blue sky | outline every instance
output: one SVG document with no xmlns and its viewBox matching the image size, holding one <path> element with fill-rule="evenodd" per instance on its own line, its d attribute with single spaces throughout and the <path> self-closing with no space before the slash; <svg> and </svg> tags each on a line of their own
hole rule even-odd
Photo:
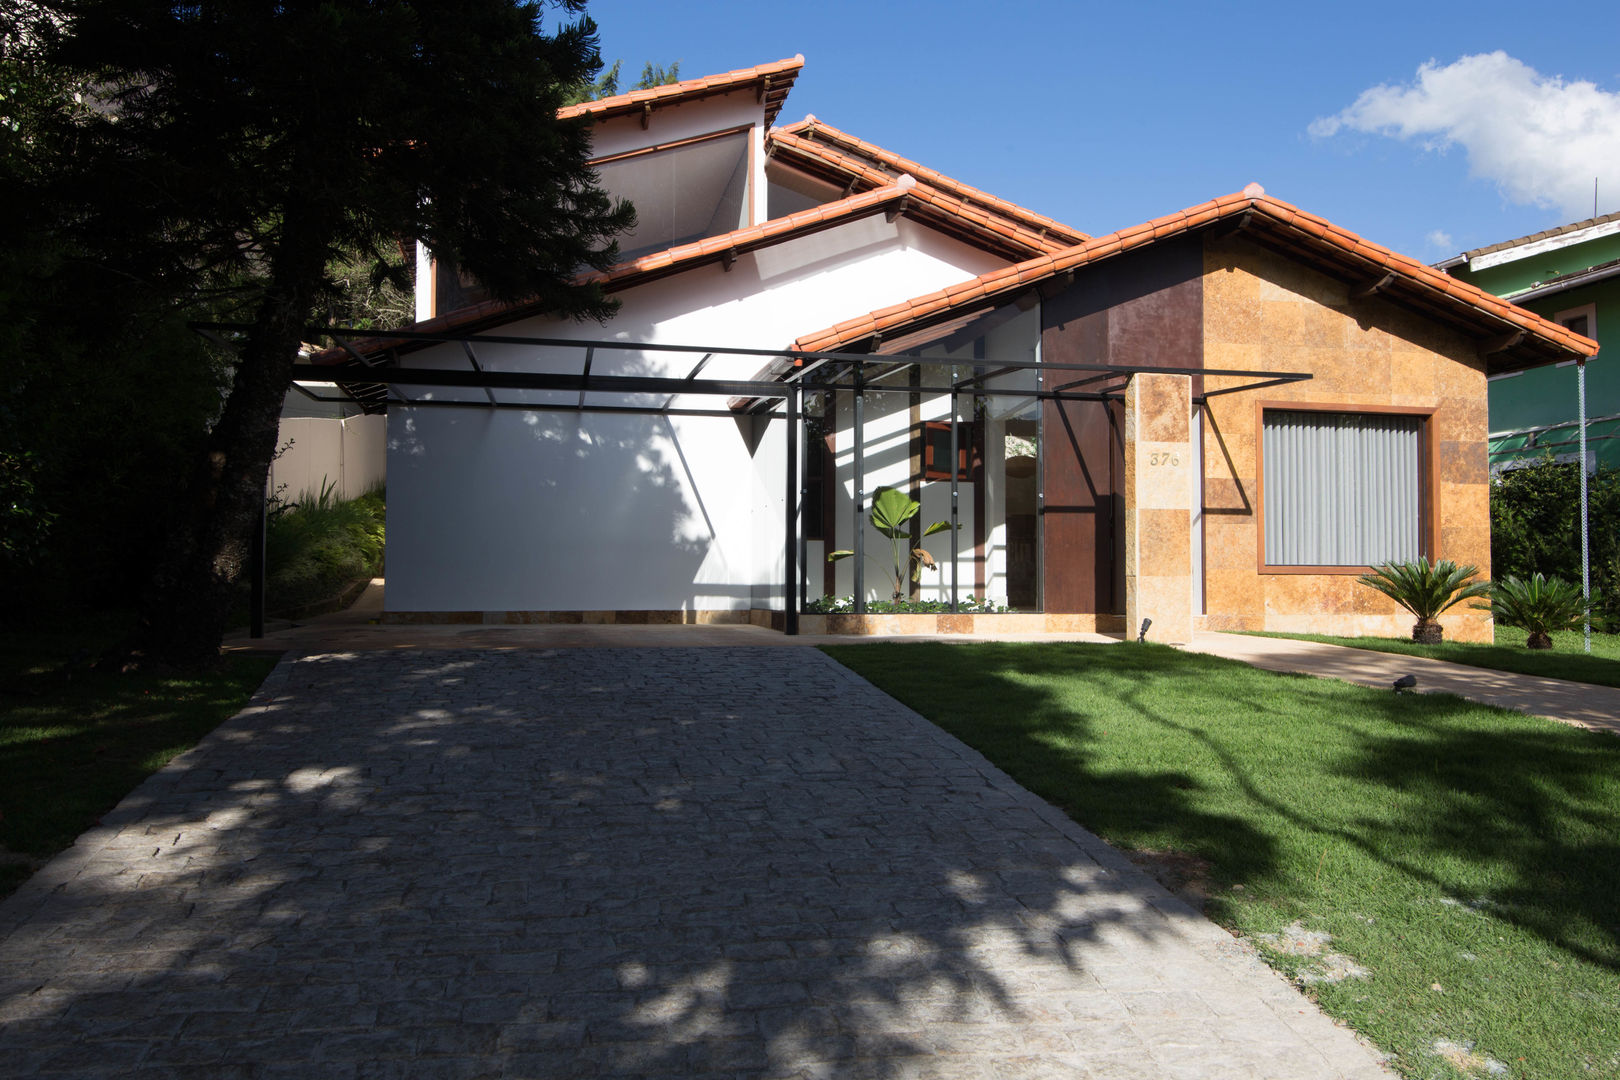
<svg viewBox="0 0 1620 1080">
<path fill-rule="evenodd" d="M 1620 4 L 1371 3 L 1113 4 L 1043 2 L 813 3 L 591 0 L 606 61 L 623 58 L 627 86 L 647 60 L 680 63 L 682 77 L 696 77 L 802 54 L 807 62 L 781 116 L 786 123 L 812 112 L 832 125 L 1090 233 L 1113 231 L 1260 182 L 1269 193 L 1425 262 L 1589 216 L 1593 175 L 1599 175 L 1599 213 L 1620 209 Z"/>
</svg>

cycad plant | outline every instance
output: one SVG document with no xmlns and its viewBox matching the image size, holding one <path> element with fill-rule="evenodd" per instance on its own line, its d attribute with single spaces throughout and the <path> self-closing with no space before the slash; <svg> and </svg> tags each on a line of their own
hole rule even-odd
<svg viewBox="0 0 1620 1080">
<path fill-rule="evenodd" d="M 871 525 L 891 541 L 892 570 L 886 568 L 893 588 L 892 599 L 897 602 L 904 598 L 908 582 L 918 582 L 923 567 L 936 568 L 936 562 L 928 551 L 920 546 L 913 548 L 910 543 L 910 521 L 920 512 L 921 504 L 898 489 L 882 487 L 875 494 L 870 512 Z M 926 537 L 951 528 L 949 522 L 937 521 L 923 529 L 922 536 Z M 840 550 L 828 554 L 827 558 L 830 563 L 852 556 L 853 550 Z"/>
<path fill-rule="evenodd" d="M 1555 631 L 1573 628 L 1582 624 L 1586 606 L 1580 587 L 1557 577 L 1548 578 L 1536 571 L 1528 580 L 1511 576 L 1493 584 L 1489 593 L 1489 602 L 1472 606 L 1491 611 L 1495 622 L 1501 625 L 1525 630 L 1528 634 L 1527 647 L 1531 649 L 1551 649 L 1553 645 L 1551 635 Z"/>
<path fill-rule="evenodd" d="M 1439 615 L 1461 601 L 1489 595 L 1490 582 L 1471 579 L 1479 572 L 1474 565 L 1461 566 L 1449 560 L 1441 560 L 1431 565 L 1427 558 L 1421 557 L 1413 561 L 1385 564 L 1359 577 L 1358 581 L 1387 595 L 1416 618 L 1411 639 L 1418 643 L 1437 644 L 1443 640 L 1443 630 L 1438 621 Z"/>
</svg>

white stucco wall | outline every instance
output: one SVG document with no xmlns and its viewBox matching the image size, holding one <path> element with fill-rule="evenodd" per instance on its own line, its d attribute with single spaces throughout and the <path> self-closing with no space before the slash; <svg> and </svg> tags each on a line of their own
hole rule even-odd
<svg viewBox="0 0 1620 1080">
<path fill-rule="evenodd" d="M 745 418 L 670 418 L 438 407 L 427 402 L 484 402 L 483 391 L 405 389 L 418 406 L 391 405 L 388 422 L 389 507 L 386 604 L 390 611 L 747 609 L 760 595 L 780 603 L 784 480 L 782 423 L 773 423 L 757 442 Z M 740 257 L 728 273 L 718 265 L 704 266 L 621 293 L 622 310 L 606 327 L 532 318 L 499 329 L 504 335 L 780 349 L 799 335 L 993 269 L 1002 261 L 901 218 L 891 224 L 876 216 Z M 479 344 L 478 360 L 488 370 L 579 371 L 583 350 Z M 592 369 L 597 374 L 686 375 L 699 355 L 597 350 Z M 765 358 L 717 355 L 704 370 L 704 377 L 751 379 Z M 467 360 L 458 344 L 406 355 L 406 365 L 467 369 Z M 501 402 L 568 402 L 578 394 L 496 391 Z M 685 396 L 675 407 L 723 410 L 725 399 Z"/>
</svg>

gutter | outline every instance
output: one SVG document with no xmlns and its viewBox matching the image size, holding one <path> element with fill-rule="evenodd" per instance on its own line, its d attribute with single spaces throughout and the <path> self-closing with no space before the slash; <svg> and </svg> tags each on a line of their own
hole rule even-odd
<svg viewBox="0 0 1620 1080">
<path fill-rule="evenodd" d="M 1513 303 L 1518 304 L 1563 292 L 1576 287 L 1608 279 L 1620 274 L 1620 261 L 1605 266 L 1575 273 L 1553 282 L 1532 288 L 1524 292 L 1503 297 Z"/>
</svg>

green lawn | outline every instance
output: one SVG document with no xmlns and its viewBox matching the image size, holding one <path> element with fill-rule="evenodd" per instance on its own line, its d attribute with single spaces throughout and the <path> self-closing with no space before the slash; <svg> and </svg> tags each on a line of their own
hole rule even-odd
<svg viewBox="0 0 1620 1080">
<path fill-rule="evenodd" d="M 868 644 L 825 651 L 980 751 L 1024 785 L 1119 847 L 1169 854 L 1207 875 L 1210 916 L 1243 936 L 1279 932 L 1294 922 L 1332 935 L 1331 949 L 1368 968 L 1369 976 L 1310 986 L 1322 1005 L 1389 1051 L 1398 1070 L 1411 1077 L 1485 1076 L 1496 1061 L 1515 1079 L 1620 1075 L 1620 739 L 1437 695 L 1397 695 L 1332 681 L 1262 672 L 1241 664 L 1154 645 L 1014 644 Z M 1322 961 L 1269 953 L 1276 967 L 1307 977 Z"/>
<path fill-rule="evenodd" d="M 83 624 L 0 633 L 0 898 L 10 893 L 50 856 L 64 849 L 145 778 L 239 710 L 273 667 L 277 658 L 261 654 L 230 657 L 214 672 L 186 677 L 140 672 L 125 675 L 89 670 L 88 656 L 117 638 L 117 622 L 92 618 Z"/>
<path fill-rule="evenodd" d="M 1407 639 L 1371 637 L 1342 637 L 1302 634 L 1256 633 L 1252 636 L 1279 637 L 1353 647 L 1369 650 L 1418 656 L 1483 668 L 1620 687 L 1620 635 L 1593 633 L 1591 654 L 1583 652 L 1583 634 L 1579 630 L 1553 634 L 1553 650 L 1530 650 L 1524 646 L 1525 632 L 1500 627 L 1496 629 L 1497 644 L 1446 642 L 1436 645 L 1417 644 Z"/>
</svg>

